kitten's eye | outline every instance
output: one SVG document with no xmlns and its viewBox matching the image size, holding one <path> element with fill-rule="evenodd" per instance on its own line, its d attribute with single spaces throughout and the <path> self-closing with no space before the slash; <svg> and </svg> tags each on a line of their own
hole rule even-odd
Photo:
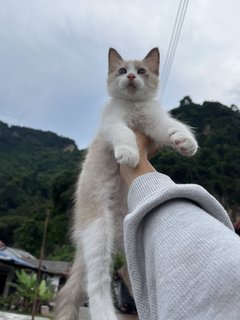
<svg viewBox="0 0 240 320">
<path fill-rule="evenodd" d="M 147 71 L 143 68 L 139 68 L 141 69 L 138 69 L 138 74 L 145 74 L 146 72 Z"/>
<path fill-rule="evenodd" d="M 118 71 L 119 74 L 122 75 L 127 73 L 127 70 L 124 68 L 120 68 Z"/>
</svg>

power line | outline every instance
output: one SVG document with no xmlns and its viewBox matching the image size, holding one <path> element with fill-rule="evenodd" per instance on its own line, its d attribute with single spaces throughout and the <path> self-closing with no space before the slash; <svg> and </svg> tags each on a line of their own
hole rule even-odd
<svg viewBox="0 0 240 320">
<path fill-rule="evenodd" d="M 187 8 L 188 4 L 188 0 L 181 0 L 179 4 L 177 15 L 175 21 L 169 46 L 167 55 L 163 69 L 162 82 L 162 97 L 164 93 L 167 85 L 167 84 L 173 61 L 176 51 L 177 46 L 179 39 Z"/>
<path fill-rule="evenodd" d="M 165 75 L 167 66 L 169 63 L 169 59 L 170 51 L 172 50 L 172 46 L 175 34 L 176 33 L 177 23 L 178 22 L 181 9 L 183 1 L 184 0 L 180 0 L 178 8 L 177 15 L 175 19 L 174 26 L 172 31 L 171 38 L 169 44 L 167 53 L 165 61 L 163 68 L 162 75 L 162 81 Z"/>
<path fill-rule="evenodd" d="M 160 93 L 161 95 L 161 99 L 163 98 L 168 81 L 170 72 L 171 70 L 176 51 L 181 32 L 183 24 L 185 18 L 189 0 L 180 0 L 180 1 L 172 32 L 171 37 L 168 48 L 167 54 L 163 68 L 162 79 L 161 84 L 162 82 L 161 89 Z"/>
<path fill-rule="evenodd" d="M 162 82 L 162 94 L 161 92 L 162 97 L 163 97 L 167 84 L 175 55 L 182 27 L 186 13 L 187 8 L 188 4 L 188 0 L 181 0 L 179 4 L 177 15 L 175 21 L 169 46 L 167 55 L 163 69 Z"/>
</svg>

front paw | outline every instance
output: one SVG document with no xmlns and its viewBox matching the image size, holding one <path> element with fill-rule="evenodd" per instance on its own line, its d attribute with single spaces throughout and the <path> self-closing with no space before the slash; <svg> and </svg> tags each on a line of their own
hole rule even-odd
<svg viewBox="0 0 240 320">
<path fill-rule="evenodd" d="M 198 144 L 194 137 L 189 133 L 185 132 L 178 131 L 174 131 L 174 132 L 170 134 L 170 142 L 174 149 L 175 149 L 181 154 L 184 156 L 190 157 L 194 155 L 197 151 L 198 147 Z"/>
<path fill-rule="evenodd" d="M 128 165 L 132 167 L 136 167 L 139 162 L 139 154 L 138 149 L 124 145 L 123 145 L 115 148 L 115 157 L 118 163 L 121 164 Z"/>
</svg>

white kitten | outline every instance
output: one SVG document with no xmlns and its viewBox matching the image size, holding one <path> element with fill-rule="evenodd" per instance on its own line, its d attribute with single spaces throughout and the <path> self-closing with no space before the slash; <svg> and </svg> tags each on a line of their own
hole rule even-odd
<svg viewBox="0 0 240 320">
<path fill-rule="evenodd" d="M 139 156 L 134 130 L 139 131 L 152 138 L 158 146 L 167 145 L 171 146 L 184 156 L 193 156 L 199 147 L 190 129 L 182 123 L 174 119 L 160 107 L 159 102 L 155 99 L 158 87 L 159 59 L 159 50 L 154 47 L 142 61 L 124 61 L 115 49 L 109 49 L 109 64 L 108 87 L 109 93 L 112 98 L 107 105 L 104 111 L 99 131 L 89 149 L 77 186 L 73 233 L 73 237 L 76 247 L 76 253 L 69 279 L 59 294 L 55 320 L 77 320 L 79 310 L 84 292 L 85 282 L 89 299 L 90 312 L 92 320 L 117 320 L 112 302 L 110 286 L 111 282 L 110 269 L 114 238 L 117 231 L 113 229 L 116 225 L 115 218 L 124 216 L 127 212 L 126 199 L 126 191 L 119 175 L 118 163 L 134 167 L 138 164 Z"/>
</svg>

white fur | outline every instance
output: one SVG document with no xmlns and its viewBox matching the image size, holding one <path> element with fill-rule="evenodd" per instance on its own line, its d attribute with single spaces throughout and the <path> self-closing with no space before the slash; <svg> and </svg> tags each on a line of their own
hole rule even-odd
<svg viewBox="0 0 240 320">
<path fill-rule="evenodd" d="M 83 231 L 81 236 L 84 250 L 84 257 L 86 264 L 86 269 L 88 270 L 87 277 L 87 289 L 89 297 L 91 320 L 103 319 L 110 320 L 116 319 L 111 297 L 111 280 L 110 276 L 111 256 L 113 248 L 113 226 L 112 221 L 113 217 L 110 212 L 106 209 L 104 215 L 95 220 Z"/>
<path fill-rule="evenodd" d="M 185 156 L 190 156 L 194 155 L 198 147 L 197 143 L 190 129 L 184 124 L 174 119 L 166 112 L 162 108 L 157 100 L 140 101 L 134 102 L 133 101 L 127 102 L 122 99 L 112 99 L 106 108 L 100 132 L 104 137 L 113 147 L 117 161 L 120 163 L 129 165 L 135 167 L 138 162 L 138 151 L 135 136 L 132 130 L 138 130 L 150 137 L 160 146 L 167 145 L 172 147 Z"/>
<path fill-rule="evenodd" d="M 98 133 L 90 147 L 79 178 L 76 193 L 76 200 L 74 216 L 73 239 L 77 249 L 73 266 L 70 276 L 66 284 L 59 294 L 55 320 L 77 320 L 83 291 L 83 283 L 86 282 L 92 320 L 116 320 L 111 295 L 111 283 L 110 268 L 114 239 L 121 228 L 122 223 L 116 223 L 117 217 L 121 221 L 127 212 L 126 199 L 127 191 L 121 180 L 117 163 L 129 165 L 135 167 L 139 160 L 139 154 L 134 129 L 150 136 L 157 146 L 169 145 L 185 156 L 192 156 L 197 150 L 197 143 L 191 130 L 184 124 L 174 119 L 162 109 L 159 103 L 155 98 L 158 85 L 158 72 L 159 54 L 154 48 L 142 62 L 125 62 L 113 48 L 109 58 L 110 71 L 108 85 L 108 89 L 112 98 L 104 109 L 101 125 Z M 147 73 L 142 75 L 138 73 L 139 68 L 145 68 Z M 126 68 L 126 73 L 121 75 L 118 71 L 119 68 Z M 127 76 L 134 72 L 135 78 L 131 82 Z"/>
</svg>

